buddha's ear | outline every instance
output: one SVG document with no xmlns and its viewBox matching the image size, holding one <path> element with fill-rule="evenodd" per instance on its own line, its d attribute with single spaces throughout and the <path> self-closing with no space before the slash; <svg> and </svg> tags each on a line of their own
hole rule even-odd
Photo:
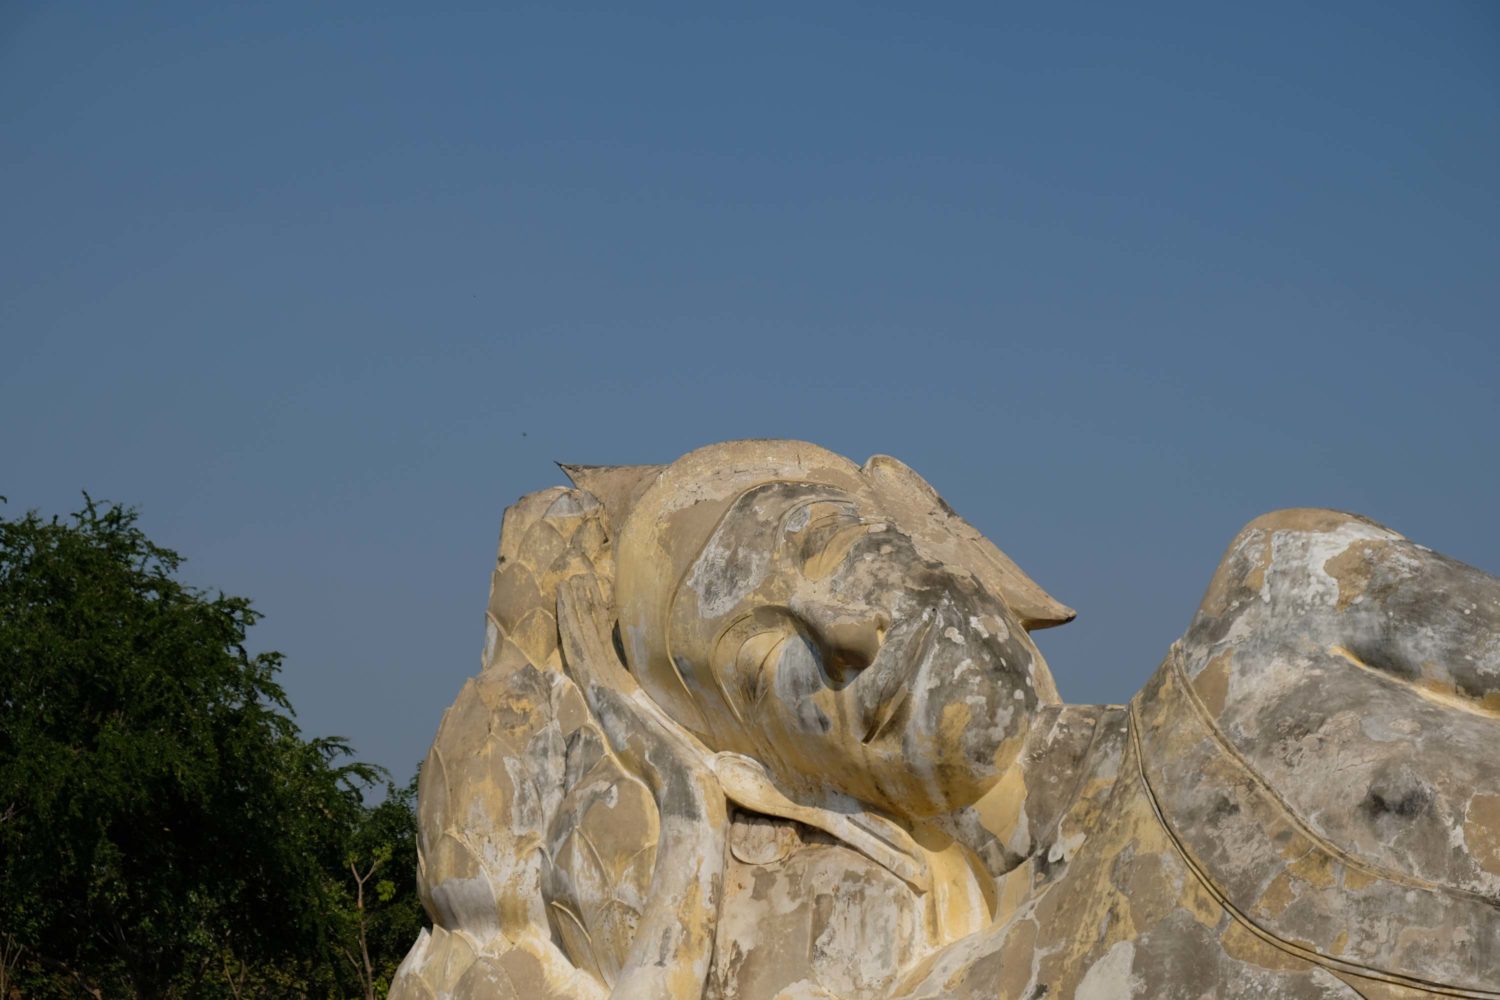
<svg viewBox="0 0 1500 1000">
<path fill-rule="evenodd" d="M 637 500 L 665 466 L 659 465 L 644 465 L 596 466 L 558 463 L 560 468 L 575 486 L 593 495 L 604 508 L 607 535 L 614 538 Z"/>
<path fill-rule="evenodd" d="M 931 555 L 967 569 L 1002 598 L 1028 631 L 1064 624 L 1074 619 L 1077 613 L 1051 596 L 1004 553 L 957 514 L 919 474 L 895 458 L 878 454 L 867 461 L 861 470 L 892 517 Z"/>
</svg>

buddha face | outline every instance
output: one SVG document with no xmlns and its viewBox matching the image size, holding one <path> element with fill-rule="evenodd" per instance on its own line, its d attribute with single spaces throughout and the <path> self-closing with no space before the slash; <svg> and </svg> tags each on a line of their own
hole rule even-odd
<svg viewBox="0 0 1500 1000">
<path fill-rule="evenodd" d="M 673 594 L 668 616 L 670 656 L 686 691 L 701 710 L 710 745 L 755 756 L 789 787 L 832 788 L 902 815 L 919 816 L 959 808 L 976 800 L 1015 763 L 1039 700 L 1037 672 L 1046 669 L 1015 613 L 966 571 L 931 558 L 880 511 L 875 495 L 812 483 L 775 482 L 754 487 L 731 503 Z"/>
</svg>

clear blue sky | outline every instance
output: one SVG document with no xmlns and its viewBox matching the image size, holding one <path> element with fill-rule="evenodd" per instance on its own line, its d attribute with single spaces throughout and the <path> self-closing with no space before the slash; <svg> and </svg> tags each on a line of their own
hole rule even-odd
<svg viewBox="0 0 1500 1000">
<path fill-rule="evenodd" d="M 1492 573 L 1500 560 L 1500 4 L 748 4 L 749 14 L 704 6 L 268 4 L 6 4 L 0 11 L 0 488 L 10 512 L 75 510 L 80 491 L 141 506 L 148 533 L 185 554 L 191 581 L 251 597 L 266 615 L 256 643 L 288 654 L 284 679 L 309 733 L 348 735 L 364 756 L 409 776 L 464 678 L 477 669 L 487 582 L 503 506 L 560 478 L 551 462 L 662 462 L 709 440 L 751 436 L 805 437 L 854 457 L 885 451 L 905 459 L 1081 617 L 1041 639 L 1068 698 L 1125 700 L 1188 621 L 1226 542 L 1248 518 L 1277 506 L 1324 505 L 1359 511 Z"/>
</svg>

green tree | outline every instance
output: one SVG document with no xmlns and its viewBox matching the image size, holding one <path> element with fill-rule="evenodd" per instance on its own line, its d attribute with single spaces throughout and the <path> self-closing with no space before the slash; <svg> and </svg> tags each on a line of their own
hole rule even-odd
<svg viewBox="0 0 1500 1000">
<path fill-rule="evenodd" d="M 378 769 L 351 761 L 342 739 L 304 739 L 279 683 L 280 654 L 247 652 L 246 631 L 258 618 L 247 599 L 189 588 L 175 578 L 181 557 L 145 537 L 132 510 L 86 498 L 84 508 L 67 521 L 30 514 L 0 523 L 0 976 L 13 996 L 78 995 L 156 997 L 348 995 L 351 982 L 332 957 L 346 947 L 351 925 L 347 863 L 352 854 L 394 888 L 374 884 L 378 905 L 365 904 L 365 940 L 377 940 L 403 907 L 393 880 L 408 860 L 395 812 L 411 809 L 404 790 L 387 799 L 390 810 L 364 808 L 359 789 L 377 778 Z"/>
<path fill-rule="evenodd" d="M 388 782 L 384 801 L 366 810 L 348 844 L 345 861 L 343 940 L 339 946 L 365 1000 L 375 1000 L 386 995 L 396 969 L 426 922 L 416 887 L 417 854 L 415 809 L 418 779 L 416 775 L 402 788 Z"/>
</svg>

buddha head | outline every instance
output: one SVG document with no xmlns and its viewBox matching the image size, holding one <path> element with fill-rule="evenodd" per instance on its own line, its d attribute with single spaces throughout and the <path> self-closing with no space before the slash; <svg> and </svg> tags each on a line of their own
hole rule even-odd
<svg viewBox="0 0 1500 1000">
<path fill-rule="evenodd" d="M 1037 707 L 1058 701 L 1055 683 L 1028 630 L 1069 621 L 1074 614 L 1048 596 L 997 549 L 951 511 L 921 478 L 896 460 L 877 456 L 862 467 L 816 446 L 790 441 L 740 441 L 695 450 L 642 482 L 614 533 L 619 636 L 627 664 L 649 696 L 711 749 L 752 756 L 792 794 L 830 789 L 898 815 L 917 817 L 957 809 L 978 799 L 1016 764 Z"/>
</svg>

